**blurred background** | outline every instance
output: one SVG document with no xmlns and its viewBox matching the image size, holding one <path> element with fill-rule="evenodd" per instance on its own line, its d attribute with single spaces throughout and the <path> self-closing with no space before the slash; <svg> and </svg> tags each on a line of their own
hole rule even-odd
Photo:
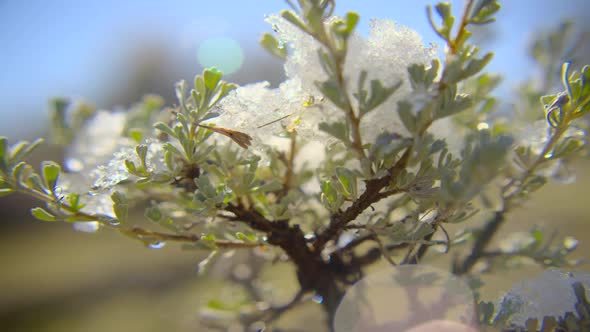
<svg viewBox="0 0 590 332">
<path fill-rule="evenodd" d="M 31 1 L 0 0 L 0 134 L 14 140 L 47 136 L 47 99 L 57 96 L 86 99 L 102 109 L 126 108 L 147 93 L 162 95 L 169 104 L 174 103 L 173 84 L 180 79 L 190 80 L 205 67 L 216 66 L 224 72 L 227 80 L 242 84 L 265 80 L 276 86 L 283 78 L 281 63 L 264 52 L 257 44 L 261 34 L 272 30 L 263 17 L 288 7 L 282 0 L 223 1 L 179 0 L 77 1 L 73 0 Z M 27 208 L 35 204 L 23 197 L 15 196 L 0 199 L 0 329 L 6 331 L 198 331 L 198 310 L 200 305 L 216 295 L 209 286 L 212 281 L 197 278 L 196 267 L 202 256 L 171 246 L 155 251 L 108 231 L 91 234 L 75 233 L 69 225 L 46 224 L 30 220 Z M 587 0 L 521 0 L 504 2 L 496 24 L 476 31 L 475 36 L 485 50 L 495 50 L 496 54 L 488 69 L 506 77 L 496 94 L 507 106 L 515 95 L 512 91 L 520 83 L 535 76 L 535 67 L 527 51 L 534 34 L 556 26 L 565 19 L 572 19 L 582 29 L 588 29 L 586 18 L 590 6 Z M 525 229 L 534 224 L 554 226 L 581 238 L 580 252 L 590 252 L 587 196 L 590 192 L 590 174 L 586 169 L 589 164 L 583 162 L 577 165 L 578 180 L 574 185 L 548 187 L 511 217 L 516 221 L 504 230 Z M 337 14 L 353 9 L 361 14 L 360 33 L 366 35 L 370 18 L 390 19 L 417 30 L 426 42 L 441 45 L 426 20 L 425 7 L 430 1 L 371 0 L 367 1 L 337 0 Z M 47 146 L 34 157 L 34 164 L 43 159 L 59 160 L 64 152 L 56 147 Z M 488 294 L 504 289 L 524 273 L 514 272 L 511 278 L 498 278 Z M 559 208 L 546 204 L 552 197 L 560 197 Z M 463 1 L 451 1 L 457 12 L 463 6 Z M 586 52 L 582 63 L 590 63 Z M 293 278 L 282 274 L 278 279 Z M 586 264 L 580 268 L 590 271 Z"/>
</svg>

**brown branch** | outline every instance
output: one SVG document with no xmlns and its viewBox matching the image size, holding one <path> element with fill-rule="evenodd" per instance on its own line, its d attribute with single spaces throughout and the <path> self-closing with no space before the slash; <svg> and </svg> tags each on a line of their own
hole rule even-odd
<svg viewBox="0 0 590 332">
<path fill-rule="evenodd" d="M 201 241 L 202 239 L 201 235 L 191 234 L 173 234 L 157 232 L 143 229 L 139 227 L 132 227 L 134 228 L 120 230 L 121 233 L 130 236 L 143 240 L 151 240 L 164 242 L 165 241 L 184 242 L 195 243 Z M 262 246 L 265 244 L 259 243 L 254 243 L 238 242 L 226 240 L 216 240 L 212 242 L 215 246 L 223 249 L 228 248 L 253 248 Z"/>
<path fill-rule="evenodd" d="M 470 253 L 462 263 L 455 261 L 453 265 L 453 273 L 457 275 L 462 275 L 468 273 L 478 260 L 482 257 L 485 249 L 505 219 L 503 211 L 500 211 L 495 213 L 491 220 L 487 222 L 474 244 Z"/>
<path fill-rule="evenodd" d="M 333 214 L 330 219 L 330 223 L 326 229 L 318 235 L 316 239 L 313 243 L 313 248 L 316 253 L 320 253 L 323 249 L 326 243 L 338 236 L 344 227 L 350 222 L 354 220 L 366 209 L 372 204 L 384 198 L 400 192 L 402 190 L 389 190 L 385 194 L 380 191 L 389 185 L 392 179 L 402 170 L 406 167 L 412 150 L 410 145 L 393 167 L 389 170 L 389 174 L 383 177 L 366 181 L 366 189 L 356 201 L 344 211 L 339 211 Z"/>
</svg>

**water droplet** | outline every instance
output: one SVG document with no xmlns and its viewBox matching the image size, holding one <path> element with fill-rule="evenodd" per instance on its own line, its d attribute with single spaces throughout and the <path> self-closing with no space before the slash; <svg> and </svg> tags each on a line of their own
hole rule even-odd
<svg viewBox="0 0 590 332">
<path fill-rule="evenodd" d="M 74 230 L 89 233 L 93 233 L 97 231 L 100 227 L 100 223 L 97 221 L 94 221 L 90 222 L 78 222 L 74 223 Z"/>
<path fill-rule="evenodd" d="M 166 243 L 162 241 L 156 241 L 158 242 L 149 243 L 148 246 L 149 248 L 154 249 L 159 249 L 164 247 Z"/>
<path fill-rule="evenodd" d="M 564 238 L 563 243 L 564 248 L 570 251 L 576 249 L 578 245 L 579 241 L 573 237 L 569 236 L 568 236 Z"/>
<path fill-rule="evenodd" d="M 322 296 L 317 294 L 312 297 L 312 301 L 319 304 L 322 304 L 324 300 Z"/>
<path fill-rule="evenodd" d="M 120 220 L 116 219 L 112 219 L 108 221 L 108 224 L 112 226 L 119 226 L 121 224 Z"/>
<path fill-rule="evenodd" d="M 84 169 L 84 165 L 79 159 L 73 158 L 67 158 L 69 159 L 65 160 L 65 165 L 68 170 L 72 172 L 78 172 Z"/>
<path fill-rule="evenodd" d="M 489 124 L 485 122 L 481 122 L 477 124 L 476 129 L 482 131 L 480 130 L 485 130 L 489 129 Z"/>
<path fill-rule="evenodd" d="M 175 210 L 170 213 L 170 216 L 173 218 L 182 218 L 187 216 L 187 215 L 186 211 L 182 210 Z"/>
<path fill-rule="evenodd" d="M 307 233 L 309 234 L 305 234 L 304 237 L 307 240 L 311 240 L 315 239 L 315 234 L 313 233 Z"/>
</svg>

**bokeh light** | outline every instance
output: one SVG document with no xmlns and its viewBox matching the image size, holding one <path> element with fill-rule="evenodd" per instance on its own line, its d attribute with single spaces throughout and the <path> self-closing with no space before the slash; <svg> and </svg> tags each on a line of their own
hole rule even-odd
<svg viewBox="0 0 590 332">
<path fill-rule="evenodd" d="M 244 61 L 244 53 L 241 46 L 236 40 L 226 37 L 211 37 L 202 42 L 199 46 L 197 53 L 197 58 L 200 65 L 206 68 L 211 67 L 215 67 L 227 75 L 231 74 L 240 69 Z"/>
</svg>

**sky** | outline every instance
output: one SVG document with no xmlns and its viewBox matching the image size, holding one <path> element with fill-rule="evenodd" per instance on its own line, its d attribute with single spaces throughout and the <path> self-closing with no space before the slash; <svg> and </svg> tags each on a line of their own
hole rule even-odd
<svg viewBox="0 0 590 332">
<path fill-rule="evenodd" d="M 262 33 L 272 31 L 264 21 L 265 15 L 279 12 L 288 6 L 281 0 L 225 0 L 221 1 L 183 0 L 156 1 L 152 0 L 49 0 L 0 0 L 0 135 L 8 135 L 12 138 L 28 137 L 30 131 L 40 131 L 47 126 L 47 100 L 54 96 L 83 97 L 92 101 L 98 99 L 99 107 L 109 107 L 100 103 L 106 88 L 125 84 L 127 78 L 120 75 L 129 64 L 129 55 L 137 44 L 154 39 L 175 57 L 186 59 L 187 71 L 193 74 L 199 73 L 201 63 L 208 65 L 224 60 L 222 56 L 211 57 L 209 51 L 222 43 L 224 52 L 234 54 L 230 59 L 234 64 L 216 64 L 231 71 L 261 55 L 254 50 Z M 587 13 L 587 0 L 506 0 L 498 17 L 497 36 L 489 46 L 495 49 L 496 55 L 489 69 L 505 75 L 508 79 L 501 91 L 505 93 L 520 80 L 530 76 L 532 64 L 527 58 L 526 47 L 534 32 L 557 24 L 563 19 L 579 13 Z M 337 0 L 337 13 L 353 10 L 362 15 L 358 31 L 366 35 L 370 18 L 390 19 L 414 29 L 422 35 L 425 43 L 441 43 L 428 24 L 425 13 L 426 5 L 435 1 L 357 0 Z M 457 15 L 464 1 L 451 1 Z"/>
</svg>

